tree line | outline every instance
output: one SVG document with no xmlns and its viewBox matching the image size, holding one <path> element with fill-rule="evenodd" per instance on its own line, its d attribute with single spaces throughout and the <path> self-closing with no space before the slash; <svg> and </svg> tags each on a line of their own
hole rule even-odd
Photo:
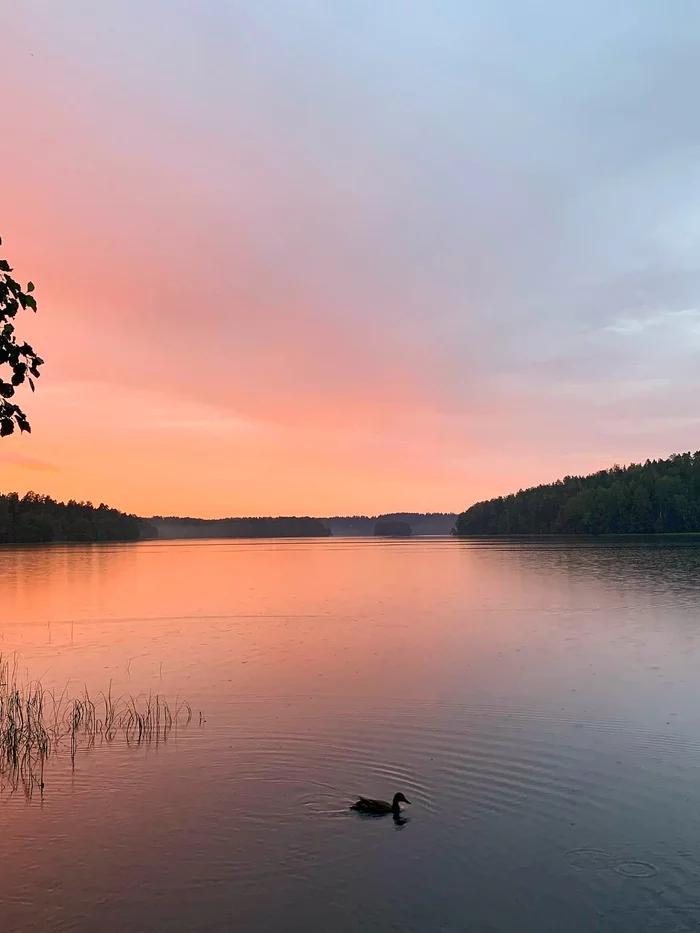
<svg viewBox="0 0 700 933">
<path fill-rule="evenodd" d="M 671 455 L 668 459 L 651 460 L 625 467 L 617 466 L 585 476 L 568 476 L 554 483 L 526 489 L 510 495 L 476 503 L 458 517 L 454 531 L 458 535 L 583 534 L 647 534 L 700 532 L 700 452 Z"/>
<path fill-rule="evenodd" d="M 328 537 L 331 533 L 320 519 L 309 517 L 261 517 L 209 519 L 170 517 L 156 516 L 148 520 L 158 537 L 165 539 L 196 538 L 263 538 L 286 537 Z"/>
<path fill-rule="evenodd" d="M 322 519 L 325 524 L 329 527 L 333 535 L 342 536 L 373 536 L 378 522 L 401 522 L 410 525 L 414 535 L 448 535 L 452 531 L 457 517 L 457 513 L 420 513 L 398 512 L 396 513 L 387 513 L 375 516 L 360 515 L 350 516 L 334 516 Z"/>
<path fill-rule="evenodd" d="M 399 520 L 381 520 L 376 522 L 374 529 L 374 535 L 377 537 L 408 537 L 412 536 L 412 526 L 407 522 Z"/>
<path fill-rule="evenodd" d="M 155 537 L 155 531 L 148 523 L 134 515 L 126 514 L 102 504 L 96 507 L 89 502 L 78 502 L 71 500 L 66 503 L 58 502 L 49 497 L 31 493 L 21 497 L 15 492 L 4 495 L 0 494 L 0 544 L 68 542 L 133 541 L 145 537 Z"/>
</svg>

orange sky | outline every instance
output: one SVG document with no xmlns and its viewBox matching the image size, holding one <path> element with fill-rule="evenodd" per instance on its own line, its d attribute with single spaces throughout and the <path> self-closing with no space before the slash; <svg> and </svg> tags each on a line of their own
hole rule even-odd
<svg viewBox="0 0 700 933">
<path fill-rule="evenodd" d="M 14 4 L 6 20 L 0 75 L 5 125 L 16 128 L 0 150 L 2 250 L 22 281 L 34 280 L 40 313 L 18 320 L 18 330 L 47 361 L 36 394 L 21 396 L 34 433 L 0 441 L 0 488 L 100 501 L 143 514 L 225 515 L 375 513 L 394 510 L 462 510 L 475 500 L 562 475 L 696 446 L 692 358 L 700 325 L 685 251 L 690 229 L 679 213 L 692 178 L 677 160 L 672 192 L 660 167 L 683 145 L 666 126 L 667 152 L 651 137 L 634 156 L 624 140 L 609 136 L 610 153 L 589 149 L 586 119 L 605 114 L 618 91 L 634 104 L 634 88 L 608 74 L 577 119 L 563 120 L 561 106 L 580 104 L 582 87 L 534 52 L 524 63 L 504 39 L 475 61 L 462 48 L 477 35 L 458 7 L 403 18 L 400 33 L 388 13 L 366 12 L 373 28 L 359 29 L 310 4 L 293 19 L 283 5 L 207 3 L 194 20 L 184 6 L 149 0 L 125 17 L 115 0 L 96 5 L 78 0 L 58 9 L 45 0 Z M 479 28 L 499 31 L 503 25 L 482 9 Z M 479 81 L 498 67 L 501 83 Z M 636 49 L 619 50 L 636 63 Z"/>
</svg>

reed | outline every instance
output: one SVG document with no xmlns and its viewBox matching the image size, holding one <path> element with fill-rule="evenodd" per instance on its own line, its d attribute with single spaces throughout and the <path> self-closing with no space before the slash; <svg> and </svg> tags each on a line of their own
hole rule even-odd
<svg viewBox="0 0 700 933">
<path fill-rule="evenodd" d="M 43 789 L 45 764 L 52 755 L 68 750 L 73 768 L 79 750 L 120 738 L 130 746 L 164 742 L 178 725 L 187 725 L 192 719 L 192 709 L 186 701 L 177 699 L 172 707 L 160 694 L 123 695 L 113 698 L 110 681 L 108 690 L 91 697 L 86 687 L 80 696 L 70 696 L 67 687 L 58 695 L 53 691 L 44 689 L 39 680 L 19 682 L 17 658 L 7 659 L 0 654 L 0 790 L 8 786 L 14 791 L 21 787 L 28 797 L 38 787 Z"/>
</svg>

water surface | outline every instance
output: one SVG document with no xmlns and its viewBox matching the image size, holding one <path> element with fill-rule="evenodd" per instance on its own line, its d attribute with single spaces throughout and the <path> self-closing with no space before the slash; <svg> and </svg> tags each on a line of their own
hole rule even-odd
<svg viewBox="0 0 700 933">
<path fill-rule="evenodd" d="M 19 652 L 22 671 L 49 686 L 136 693 L 142 690 L 187 697 L 196 711 L 193 722 L 156 747 L 126 748 L 120 741 L 79 753 L 74 772 L 63 757 L 50 766 L 43 795 L 0 797 L 0 913 L 4 933 L 148 931 L 482 931 L 492 933 L 695 930 L 700 922 L 700 547 L 647 543 L 409 541 L 329 539 L 316 541 L 152 542 L 129 545 L 0 549 L 0 652 Z M 362 818 L 346 809 L 356 793 L 390 796 L 399 789 L 413 801 L 404 821 Z"/>
</svg>

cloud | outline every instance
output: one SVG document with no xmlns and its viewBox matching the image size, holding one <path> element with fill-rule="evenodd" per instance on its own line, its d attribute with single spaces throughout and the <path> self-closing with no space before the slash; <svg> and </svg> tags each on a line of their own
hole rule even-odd
<svg viewBox="0 0 700 933">
<path fill-rule="evenodd" d="M 0 154 L 3 176 L 12 180 L 3 199 L 5 243 L 38 287 L 40 312 L 27 331 L 48 362 L 36 397 L 49 386 L 106 385 L 92 411 L 51 408 L 72 427 L 53 455 L 90 482 L 119 490 L 117 478 L 87 450 L 93 415 L 101 413 L 104 447 L 143 443 L 144 425 L 167 437 L 246 438 L 258 458 L 259 497 L 277 496 L 291 450 L 312 501 L 314 489 L 355 489 L 386 496 L 385 476 L 410 491 L 409 507 L 439 507 L 520 484 L 520 464 L 551 479 L 577 455 L 587 463 L 659 454 L 695 443 L 686 400 L 697 392 L 697 311 L 700 301 L 700 132 L 693 90 L 700 84 L 700 13 L 694 0 L 680 0 L 667 10 L 652 0 L 620 0 L 439 2 L 420 9 L 392 0 L 382 3 L 202 2 L 194 18 L 190 4 L 152 0 L 137 4 L 75 0 L 58 11 L 49 0 L 26 0 L 8 18 L 6 51 L 0 65 L 8 121 L 24 129 Z M 146 500 L 172 451 L 167 441 L 122 483 Z M 227 495 L 225 468 L 210 491 Z M 187 459 L 191 490 L 196 490 L 197 462 Z M 323 437 L 345 460 L 322 453 Z M 365 509 L 379 512 L 390 506 L 373 498 Z M 185 509 L 196 512 L 198 492 L 191 491 Z M 219 455 L 241 458 L 234 441 Z M 480 473 L 469 472 L 478 451 Z M 642 406 L 659 406 L 648 419 Z"/>
<path fill-rule="evenodd" d="M 651 328 L 657 330 L 661 328 L 674 331 L 684 337 L 700 334 L 700 312 L 696 309 L 687 309 L 680 311 L 668 311 L 647 317 L 635 318 L 622 318 L 606 327 L 606 331 L 617 334 L 638 335 Z"/>
<path fill-rule="evenodd" d="M 0 451 L 0 462 L 7 463 L 27 470 L 41 472 L 58 473 L 62 471 L 62 468 L 54 464 L 35 458 L 26 456 L 12 452 Z"/>
</svg>

